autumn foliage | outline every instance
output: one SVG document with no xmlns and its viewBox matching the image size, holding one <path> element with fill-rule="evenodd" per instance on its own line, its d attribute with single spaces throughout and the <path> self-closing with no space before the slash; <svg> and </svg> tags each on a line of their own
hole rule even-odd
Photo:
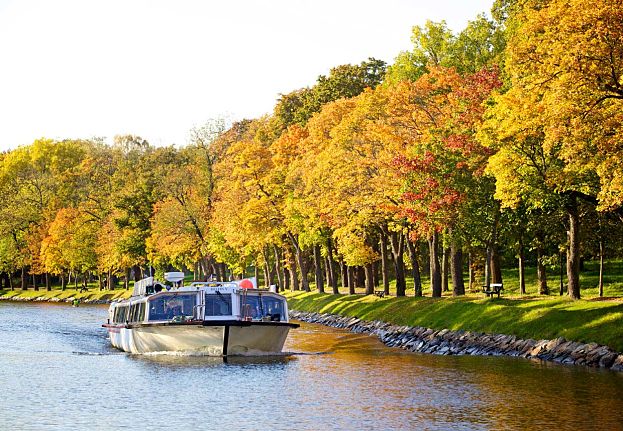
<svg viewBox="0 0 623 431">
<path fill-rule="evenodd" d="M 422 295 L 421 271 L 428 272 L 433 297 L 447 289 L 451 271 L 454 295 L 464 294 L 463 275 L 467 271 L 470 288 L 501 280 L 500 265 L 533 257 L 542 274 L 547 261 L 566 255 L 569 296 L 579 298 L 579 256 L 595 256 L 596 242 L 603 257 L 606 225 L 619 230 L 617 218 L 623 220 L 623 104 L 623 7 L 614 1 L 532 0 L 495 2 L 494 20 L 481 14 L 456 36 L 441 22 L 413 28 L 413 50 L 401 53 L 390 67 L 372 58 L 359 64 L 338 66 L 312 86 L 281 95 L 271 115 L 227 125 L 217 120 L 192 130 L 188 146 L 156 148 L 137 136 L 117 136 L 112 146 L 97 140 L 38 141 L 0 156 L 0 272 L 22 274 L 22 287 L 28 287 L 27 275 L 65 278 L 99 279 L 101 287 L 112 288 L 119 277 L 125 280 L 174 267 L 193 271 L 196 277 L 230 278 L 261 273 L 266 284 L 309 290 L 312 280 L 319 291 L 365 287 L 367 294 L 380 287 L 388 293 L 390 277 L 395 279 L 397 295 L 405 295 L 409 270 L 415 295 Z M 593 235 L 581 235 L 580 226 L 589 226 Z"/>
</svg>

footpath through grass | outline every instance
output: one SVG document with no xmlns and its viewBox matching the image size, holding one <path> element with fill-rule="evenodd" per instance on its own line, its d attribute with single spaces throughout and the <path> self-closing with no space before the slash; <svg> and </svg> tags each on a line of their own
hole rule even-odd
<svg viewBox="0 0 623 431">
<path fill-rule="evenodd" d="M 298 292 L 287 292 L 287 296 L 290 309 L 299 311 L 329 313 L 357 317 L 368 321 L 379 320 L 398 325 L 421 326 L 436 329 L 464 330 L 515 335 L 521 338 L 550 339 L 561 337 L 575 341 L 603 343 L 618 351 L 623 351 L 623 301 L 575 300 L 554 297 L 521 299 L 517 298 L 485 299 L 476 294 L 458 298 L 447 297 L 441 298 L 388 297 L 380 298 L 370 295 L 338 295 Z"/>
</svg>

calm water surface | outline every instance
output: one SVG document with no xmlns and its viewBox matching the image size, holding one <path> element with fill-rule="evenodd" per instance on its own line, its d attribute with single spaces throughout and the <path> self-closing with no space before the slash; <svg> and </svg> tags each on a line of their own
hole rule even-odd
<svg viewBox="0 0 623 431">
<path fill-rule="evenodd" d="M 623 429 L 623 374 L 541 363 L 509 358 L 447 357 L 407 353 L 385 347 L 374 338 L 313 325 L 305 325 L 291 332 L 285 350 L 296 354 L 281 358 L 238 358 L 225 363 L 220 359 L 196 356 L 162 355 L 130 355 L 111 349 L 101 323 L 106 319 L 106 308 L 93 306 L 72 307 L 50 304 L 0 304 L 0 430 L 128 429 L 273 430 L 406 430 L 423 429 L 498 430 L 509 429 L 610 430 Z"/>
</svg>

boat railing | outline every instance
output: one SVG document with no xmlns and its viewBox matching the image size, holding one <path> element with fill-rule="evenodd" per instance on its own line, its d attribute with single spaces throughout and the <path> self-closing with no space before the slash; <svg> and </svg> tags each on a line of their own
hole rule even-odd
<svg viewBox="0 0 623 431">
<path fill-rule="evenodd" d="M 192 282 L 190 286 L 193 287 L 193 286 L 208 287 L 226 287 L 235 288 L 239 287 L 237 283 L 229 281 L 225 282 L 207 281 L 198 281 L 196 282 Z"/>
</svg>

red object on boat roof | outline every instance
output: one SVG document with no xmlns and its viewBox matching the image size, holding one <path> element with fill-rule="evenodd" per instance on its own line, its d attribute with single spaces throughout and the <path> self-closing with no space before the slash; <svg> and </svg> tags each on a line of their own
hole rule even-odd
<svg viewBox="0 0 623 431">
<path fill-rule="evenodd" d="M 244 279 L 239 282 L 239 286 L 244 289 L 252 289 L 254 288 L 254 284 L 253 283 L 250 279 Z"/>
</svg>

